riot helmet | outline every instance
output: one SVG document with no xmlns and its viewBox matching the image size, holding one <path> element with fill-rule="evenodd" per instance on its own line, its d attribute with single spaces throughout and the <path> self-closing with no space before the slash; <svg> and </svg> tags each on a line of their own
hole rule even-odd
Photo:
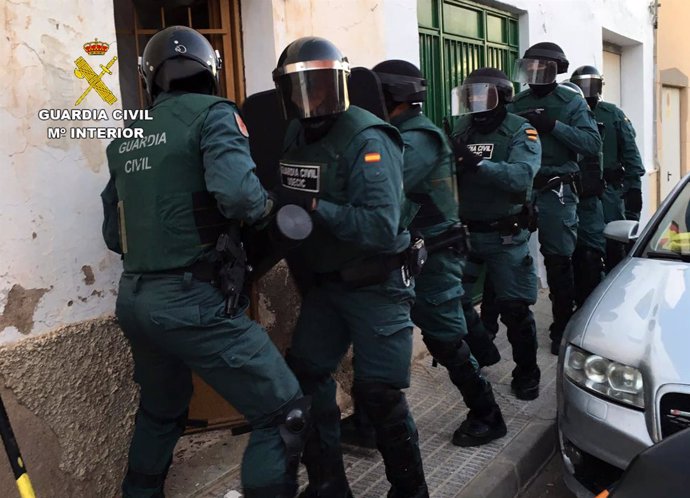
<svg viewBox="0 0 690 498">
<path fill-rule="evenodd" d="M 219 71 L 222 66 L 222 60 L 218 51 L 213 49 L 210 43 L 202 34 L 191 28 L 184 26 L 170 26 L 156 33 L 147 43 L 139 60 L 139 72 L 145 83 L 147 93 L 151 102 L 162 91 L 169 91 L 178 88 L 199 93 L 217 94 L 219 87 Z M 183 81 L 189 84 L 183 85 Z"/>
<path fill-rule="evenodd" d="M 346 111 L 349 107 L 347 80 L 350 70 L 348 61 L 336 46 L 326 39 L 315 37 L 305 37 L 294 41 L 287 46 L 280 56 L 276 68 L 273 72 L 273 80 L 280 96 L 284 115 L 288 119 L 294 118 L 305 119 L 329 117 Z"/>
<path fill-rule="evenodd" d="M 470 73 L 460 86 L 454 88 L 451 92 L 451 114 L 455 116 L 463 114 L 473 114 L 491 111 L 512 101 L 514 96 L 514 86 L 503 71 L 493 68 L 481 68 Z"/>
<path fill-rule="evenodd" d="M 580 88 L 586 99 L 595 98 L 598 100 L 601 96 L 604 82 L 601 74 L 594 66 L 585 65 L 577 68 L 572 74 L 570 80 Z"/>
<path fill-rule="evenodd" d="M 389 112 L 400 103 L 407 103 L 412 105 L 421 103 L 425 101 L 427 93 L 427 82 L 418 68 L 414 65 L 407 61 L 394 59 L 382 62 L 373 67 L 372 71 L 376 73 L 380 80 L 386 101 L 386 106 Z"/>
<path fill-rule="evenodd" d="M 523 58 L 516 60 L 513 72 L 513 80 L 522 83 L 532 85 L 550 85 L 556 82 L 556 75 L 567 72 L 569 63 L 562 49 L 556 44 L 549 42 L 541 42 L 532 46 L 525 51 Z"/>
</svg>

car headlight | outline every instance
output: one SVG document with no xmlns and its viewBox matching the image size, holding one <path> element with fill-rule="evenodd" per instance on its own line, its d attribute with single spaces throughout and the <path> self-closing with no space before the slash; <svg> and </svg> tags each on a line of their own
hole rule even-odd
<svg viewBox="0 0 690 498">
<path fill-rule="evenodd" d="M 567 345 L 564 366 L 564 371 L 567 377 L 577 385 L 585 389 L 596 392 L 619 402 L 639 408 L 644 409 L 643 379 L 640 371 L 636 368 L 609 360 L 603 357 L 586 351 L 572 345 Z"/>
</svg>

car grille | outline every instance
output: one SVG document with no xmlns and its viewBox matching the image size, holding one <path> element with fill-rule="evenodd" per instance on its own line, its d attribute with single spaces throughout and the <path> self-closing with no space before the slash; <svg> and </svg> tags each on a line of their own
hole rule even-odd
<svg viewBox="0 0 690 498">
<path fill-rule="evenodd" d="M 690 427 L 690 394 L 676 393 L 668 393 L 662 396 L 660 403 L 661 438 L 669 436 L 686 428 Z"/>
</svg>

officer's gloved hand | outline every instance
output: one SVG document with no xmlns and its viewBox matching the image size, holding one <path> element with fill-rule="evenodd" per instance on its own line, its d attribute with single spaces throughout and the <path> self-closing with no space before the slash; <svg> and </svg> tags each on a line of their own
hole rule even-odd
<svg viewBox="0 0 690 498">
<path fill-rule="evenodd" d="M 460 172 L 476 172 L 479 168 L 479 163 L 481 162 L 482 158 L 478 156 L 469 149 L 464 141 L 458 136 L 452 137 L 451 142 L 459 173 Z"/>
<path fill-rule="evenodd" d="M 642 194 L 640 189 L 634 188 L 629 188 L 622 196 L 626 211 L 634 213 L 640 213 L 642 209 Z"/>
<path fill-rule="evenodd" d="M 308 212 L 314 211 L 317 207 L 318 199 L 312 194 L 286 188 L 281 188 L 276 191 L 268 195 L 271 196 L 275 199 L 275 209 L 278 209 L 283 206 L 290 204 L 300 206 Z"/>
<path fill-rule="evenodd" d="M 543 109 L 539 109 L 528 112 L 521 115 L 524 117 L 536 128 L 539 133 L 550 133 L 555 126 L 556 120 L 548 116 L 547 112 Z"/>
</svg>

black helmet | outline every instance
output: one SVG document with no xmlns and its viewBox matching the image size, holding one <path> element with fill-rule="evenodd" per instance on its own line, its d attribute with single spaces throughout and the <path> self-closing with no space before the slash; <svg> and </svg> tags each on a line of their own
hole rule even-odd
<svg viewBox="0 0 690 498">
<path fill-rule="evenodd" d="M 602 93 L 603 83 L 603 77 L 599 71 L 593 66 L 586 65 L 577 68 L 571 75 L 570 81 L 580 87 L 586 99 L 587 98 L 600 98 Z"/>
<path fill-rule="evenodd" d="M 371 69 L 379 76 L 386 99 L 394 103 L 407 103 L 414 104 L 424 102 L 427 94 L 427 82 L 418 68 L 409 62 L 395 59 L 397 60 L 387 60 L 376 65 Z"/>
<path fill-rule="evenodd" d="M 533 85 L 547 85 L 556 82 L 556 75 L 567 72 L 569 63 L 563 51 L 557 44 L 549 42 L 541 42 L 532 46 L 526 50 L 522 59 L 516 60 L 513 75 L 513 80 Z"/>
<path fill-rule="evenodd" d="M 451 93 L 451 107 L 452 115 L 468 114 L 490 111 L 513 100 L 514 94 L 514 86 L 503 71 L 493 68 L 481 68 L 475 70 L 468 75 L 460 86 L 454 88 Z"/>
<path fill-rule="evenodd" d="M 208 90 L 212 93 L 217 93 L 219 86 L 219 71 L 222 66 L 222 62 L 219 52 L 215 50 L 204 36 L 195 30 L 184 26 L 170 26 L 156 33 L 147 43 L 139 60 L 139 71 L 146 84 L 146 89 L 149 96 L 152 100 L 159 91 L 169 91 L 173 82 L 197 76 L 206 77 L 208 84 Z"/>
<path fill-rule="evenodd" d="M 273 80 L 280 95 L 284 114 L 287 119 L 294 118 L 304 119 L 329 116 L 346 111 L 349 106 L 347 79 L 350 72 L 349 63 L 336 46 L 326 39 L 315 37 L 303 37 L 289 44 L 280 55 L 277 66 L 273 73 Z"/>
</svg>

